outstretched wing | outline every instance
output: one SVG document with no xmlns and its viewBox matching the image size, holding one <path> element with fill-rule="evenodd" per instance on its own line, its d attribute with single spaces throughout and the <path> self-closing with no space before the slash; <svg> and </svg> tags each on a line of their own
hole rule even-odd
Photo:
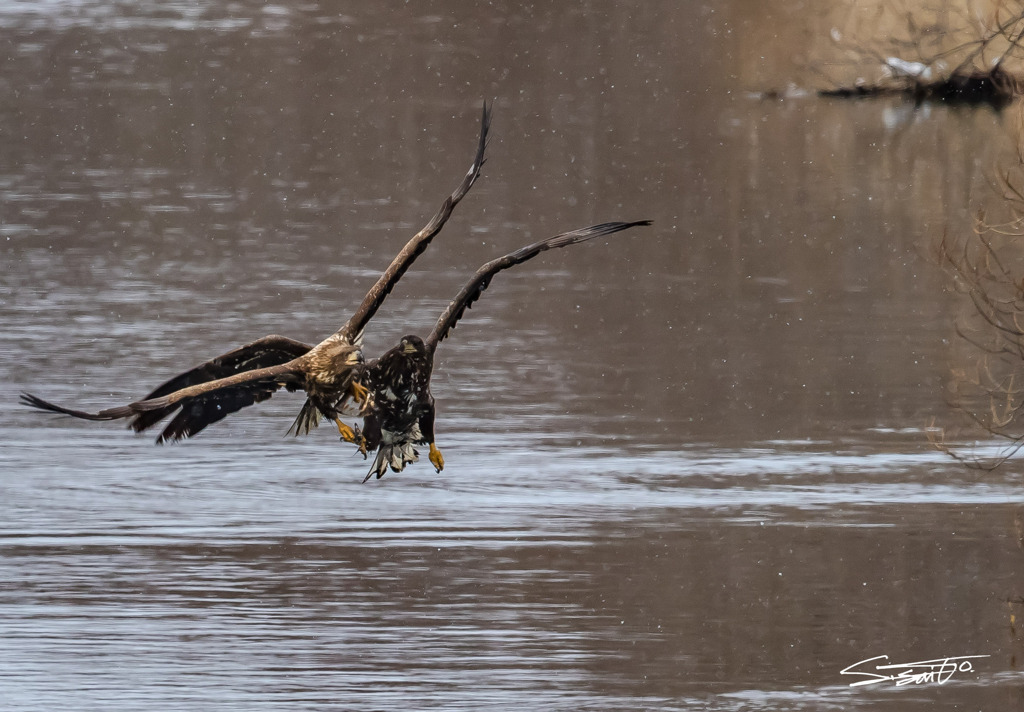
<svg viewBox="0 0 1024 712">
<path fill-rule="evenodd" d="M 168 394 L 93 413 L 58 406 L 28 393 L 21 394 L 21 402 L 31 407 L 90 420 L 112 420 L 146 415 L 150 413 L 160 413 L 162 418 L 180 408 L 182 409 L 163 430 L 157 442 L 175 441 L 195 435 L 209 425 L 244 407 L 267 399 L 282 386 L 301 387 L 304 375 L 294 362 L 290 361 L 286 363 L 247 371 L 230 376 L 185 387 Z M 142 423 L 138 417 L 130 426 L 137 432 L 145 430 L 160 419 Z"/>
<path fill-rule="evenodd" d="M 20 402 L 31 407 L 90 420 L 111 420 L 135 417 L 130 426 L 137 432 L 146 430 L 179 408 L 180 412 L 162 432 L 158 442 L 173 441 L 194 435 L 209 425 L 246 406 L 267 399 L 280 387 L 301 388 L 305 377 L 291 362 L 310 350 L 311 346 L 283 337 L 271 336 L 249 344 L 179 375 L 162 384 L 142 401 L 93 413 L 59 406 L 27 393 L 22 394 Z M 462 183 L 446 200 L 425 227 L 410 240 L 366 296 L 354 315 L 338 333 L 353 345 L 359 341 L 362 331 L 400 278 L 440 231 L 458 204 L 478 178 L 483 164 L 491 118 L 491 108 L 484 102 L 480 135 L 476 156 Z"/>
<path fill-rule="evenodd" d="M 630 222 L 610 222 L 560 234 L 524 247 L 514 252 L 486 263 L 476 273 L 471 281 L 466 284 L 442 314 L 425 343 L 427 350 L 433 353 L 438 345 L 456 325 L 464 313 L 489 285 L 492 278 L 499 272 L 529 260 L 546 250 L 564 247 L 638 226 L 651 224 L 650 220 Z"/>
<path fill-rule="evenodd" d="M 174 377 L 157 387 L 142 400 L 148 400 L 171 394 L 187 387 L 220 379 L 248 371 L 282 364 L 306 354 L 313 346 L 283 336 L 269 335 L 210 360 Z M 204 398 L 202 412 L 194 414 L 204 425 L 187 435 L 194 434 L 206 426 L 251 403 L 244 403 L 225 413 L 221 404 Z M 138 414 L 130 425 L 135 432 L 144 431 L 172 413 L 176 408 L 169 405 L 167 409 L 147 411 Z M 192 408 L 198 408 L 201 402 L 196 400 Z"/>
<path fill-rule="evenodd" d="M 181 410 L 164 429 L 156 442 L 176 441 L 196 434 L 209 425 L 244 407 L 269 399 L 281 386 L 301 387 L 305 375 L 293 360 L 288 363 L 247 371 L 223 378 L 186 387 L 170 394 L 133 403 L 126 406 L 134 413 L 141 414 L 154 411 L 171 412 L 180 406 Z"/>
<path fill-rule="evenodd" d="M 178 440 L 196 434 L 207 426 L 244 407 L 268 398 L 267 386 L 257 381 L 224 388 L 213 395 L 195 396 L 184 407 L 177 401 L 165 407 L 141 411 L 126 405 L 92 413 L 54 404 L 27 393 L 21 395 L 21 403 L 43 410 L 89 420 L 99 421 L 133 418 L 129 426 L 136 432 L 145 431 L 177 410 L 182 409 L 161 435 L 159 441 Z M 241 373 L 286 363 L 307 353 L 312 346 L 283 336 L 270 335 L 244 345 L 177 375 L 156 388 L 141 401 L 147 401 L 169 395 L 188 387 L 211 382 Z"/>
<path fill-rule="evenodd" d="M 477 150 L 473 163 L 462 182 L 451 195 L 447 197 L 439 209 L 427 224 L 401 250 L 378 280 L 368 292 L 358 309 L 338 333 L 352 339 L 359 335 L 390 293 L 395 285 L 416 259 L 423 252 L 449 219 L 455 207 L 469 191 L 479 177 L 484 161 L 491 119 L 491 108 L 484 102 L 481 121 L 481 127 Z"/>
</svg>

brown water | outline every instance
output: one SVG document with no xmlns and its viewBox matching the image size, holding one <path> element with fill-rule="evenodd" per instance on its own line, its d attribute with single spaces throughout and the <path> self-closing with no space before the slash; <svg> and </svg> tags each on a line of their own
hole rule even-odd
<svg viewBox="0 0 1024 712">
<path fill-rule="evenodd" d="M 82 3 L 0 3 L 0 251 L 0 710 L 638 709 L 799 710 L 1015 709 L 1024 697 L 1020 624 L 1024 561 L 1015 524 L 1021 505 L 1021 462 L 982 476 L 931 448 L 924 429 L 954 423 L 946 392 L 958 356 L 954 319 L 965 306 L 931 256 L 942 235 L 970 234 L 973 213 L 995 199 L 988 178 L 1014 157 L 1014 113 L 798 98 L 762 102 L 747 91 L 809 79 L 789 48 L 829 27 L 828 19 L 748 2 L 494 8 L 453 2 L 380 7 L 235 3 Z M 303 440 L 283 437 L 301 401 L 288 393 L 234 416 L 182 446 L 159 447 L 112 424 L 77 422 L 18 407 L 19 390 L 94 409 L 134 399 L 175 371 L 270 332 L 312 341 L 338 328 L 381 269 L 461 178 L 473 154 L 480 102 L 496 97 L 493 138 L 484 176 L 369 328 L 366 351 L 376 355 L 409 331 L 424 333 L 472 270 L 486 260 L 549 234 L 606 220 L 652 218 L 656 226 L 551 254 L 500 276 L 440 351 L 435 383 L 445 472 L 437 476 L 427 463 L 361 486 L 367 464 L 325 428 Z M 986 654 L 945 684 L 851 686 L 843 668 L 881 654 L 896 662 Z"/>
</svg>

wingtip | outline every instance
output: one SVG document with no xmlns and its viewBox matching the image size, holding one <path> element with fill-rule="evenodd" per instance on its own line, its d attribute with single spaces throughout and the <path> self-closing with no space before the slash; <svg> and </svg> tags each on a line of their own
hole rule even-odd
<svg viewBox="0 0 1024 712">
<path fill-rule="evenodd" d="M 646 218 L 645 220 L 629 221 L 607 224 L 610 226 L 622 230 L 640 226 L 649 226 L 653 225 L 653 221 Z"/>
<path fill-rule="evenodd" d="M 58 413 L 64 413 L 65 409 L 30 393 L 22 391 L 19 396 L 19 404 L 41 410 Z"/>
<path fill-rule="evenodd" d="M 651 220 L 639 220 L 637 221 L 618 222 L 608 223 L 599 227 L 604 228 L 601 232 L 605 232 L 607 234 L 624 231 L 639 226 L 651 226 L 654 222 Z"/>
<path fill-rule="evenodd" d="M 19 404 L 26 407 L 43 410 L 50 410 L 43 400 L 27 392 L 22 391 L 19 396 Z"/>
<path fill-rule="evenodd" d="M 493 100 L 489 106 L 485 98 L 483 105 L 481 120 L 481 127 L 480 140 L 483 151 L 489 146 L 490 140 L 490 131 L 493 113 Z M 478 166 L 482 167 L 486 160 L 483 155 Z"/>
</svg>

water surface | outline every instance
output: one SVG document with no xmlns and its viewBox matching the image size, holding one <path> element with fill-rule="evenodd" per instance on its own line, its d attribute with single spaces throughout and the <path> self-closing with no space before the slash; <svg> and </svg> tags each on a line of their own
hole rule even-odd
<svg viewBox="0 0 1024 712">
<path fill-rule="evenodd" d="M 786 7 L 749 13 L 749 3 L 495 10 L 450 2 L 379 8 L 241 3 L 83 3 L 1 3 L 0 234 L 4 265 L 0 296 L 0 701 L 10 710 L 325 709 L 857 709 L 1010 708 L 1020 696 L 1022 563 L 1019 463 L 988 474 L 969 471 L 931 446 L 927 431 L 959 424 L 947 401 L 952 369 L 963 365 L 953 321 L 966 307 L 933 257 L 942 235 L 970 235 L 973 214 L 998 200 L 989 178 L 1014 155 L 1013 114 L 876 101 L 860 104 L 797 97 L 763 102 L 748 91 L 808 78 L 785 48 L 830 26 L 821 15 L 796 26 Z M 494 133 L 483 177 L 367 330 L 367 352 L 378 354 L 407 332 L 424 333 L 477 265 L 533 240 L 603 220 L 653 218 L 655 226 L 551 254 L 501 275 L 441 349 L 434 384 L 446 470 L 436 475 L 427 462 L 361 486 L 367 464 L 325 427 L 304 439 L 283 436 L 301 401 L 288 393 L 231 417 L 184 445 L 159 447 L 112 424 L 71 421 L 18 407 L 19 390 L 94 409 L 136 398 L 179 369 L 271 332 L 314 342 L 338 327 L 394 254 L 461 178 L 473 154 L 480 103 L 495 97 Z M 962 655 L 990 655 L 944 685 L 850 687 L 842 668 L 883 653 L 898 662 Z"/>
</svg>

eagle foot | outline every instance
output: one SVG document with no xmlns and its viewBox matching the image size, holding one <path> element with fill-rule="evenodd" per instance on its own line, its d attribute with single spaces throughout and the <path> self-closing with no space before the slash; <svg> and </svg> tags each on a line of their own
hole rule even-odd
<svg viewBox="0 0 1024 712">
<path fill-rule="evenodd" d="M 340 420 L 340 418 L 334 418 L 335 422 L 342 440 L 347 442 L 356 443 L 357 442 L 357 434 L 355 430 Z"/>
<path fill-rule="evenodd" d="M 358 425 L 356 425 L 354 433 L 356 437 L 358 451 L 363 455 L 364 459 L 367 459 L 368 449 L 367 441 Z"/>
<path fill-rule="evenodd" d="M 341 436 L 341 441 L 356 444 L 358 450 L 363 456 L 365 460 L 368 453 L 367 442 L 358 424 L 353 427 L 351 427 L 338 420 L 339 432 Z"/>
<path fill-rule="evenodd" d="M 437 448 L 435 443 L 430 443 L 429 452 L 429 459 L 434 466 L 437 473 L 440 473 L 444 467 L 444 459 L 439 449 Z"/>
<path fill-rule="evenodd" d="M 350 388 L 350 395 L 355 402 L 361 406 L 366 406 L 369 400 L 369 391 L 364 385 L 357 381 L 352 381 Z"/>
</svg>

